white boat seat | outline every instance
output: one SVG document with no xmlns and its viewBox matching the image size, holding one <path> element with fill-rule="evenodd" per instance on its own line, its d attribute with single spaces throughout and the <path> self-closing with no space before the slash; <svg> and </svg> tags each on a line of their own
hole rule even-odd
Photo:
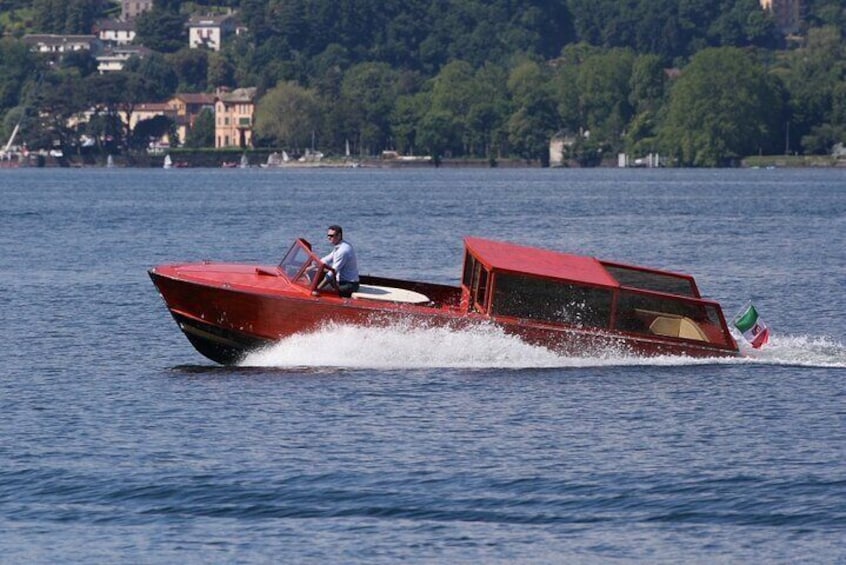
<svg viewBox="0 0 846 565">
<path fill-rule="evenodd" d="M 426 295 L 413 291 L 399 288 L 365 284 L 361 284 L 358 291 L 351 294 L 352 298 L 357 299 L 365 299 L 406 303 L 417 304 L 429 303 L 430 299 Z"/>
</svg>

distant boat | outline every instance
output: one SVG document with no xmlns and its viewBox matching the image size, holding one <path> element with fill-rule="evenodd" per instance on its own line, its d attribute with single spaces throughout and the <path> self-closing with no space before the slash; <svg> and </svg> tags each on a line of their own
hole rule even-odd
<svg viewBox="0 0 846 565">
<path fill-rule="evenodd" d="M 247 156 L 245 152 L 244 154 L 242 154 L 239 167 L 242 168 L 247 168 L 250 166 L 248 157 Z"/>
<path fill-rule="evenodd" d="M 169 169 L 173 167 L 173 162 L 169 154 L 167 154 L 164 159 L 163 166 L 164 169 Z"/>
<path fill-rule="evenodd" d="M 110 153 L 107 158 L 106 167 L 108 168 L 112 168 L 115 166 L 113 157 Z"/>
<path fill-rule="evenodd" d="M 304 154 L 297 159 L 298 163 L 318 163 L 323 159 L 324 155 L 322 152 L 309 149 L 306 149 Z"/>
<path fill-rule="evenodd" d="M 263 167 L 281 167 L 289 164 L 290 160 L 288 155 L 285 151 L 280 152 L 282 153 L 274 152 L 268 155 L 267 162 L 261 165 Z"/>
</svg>

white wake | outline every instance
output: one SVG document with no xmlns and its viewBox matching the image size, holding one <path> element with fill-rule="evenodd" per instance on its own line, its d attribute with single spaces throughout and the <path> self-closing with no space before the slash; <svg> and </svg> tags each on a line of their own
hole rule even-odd
<svg viewBox="0 0 846 565">
<path fill-rule="evenodd" d="M 846 367 L 846 346 L 832 339 L 823 337 L 797 337 L 773 335 L 770 343 L 760 350 L 755 350 L 740 341 L 743 356 L 736 358 L 710 358 L 702 359 L 679 356 L 641 357 L 617 350 L 594 351 L 582 356 L 559 355 L 544 348 L 530 345 L 494 326 L 484 326 L 461 330 L 442 328 L 424 328 L 401 325 L 385 327 L 365 327 L 331 324 L 315 332 L 288 337 L 271 346 L 249 354 L 240 365 L 250 367 L 328 367 L 396 369 L 443 368 L 543 368 L 635 365 L 662 366 L 750 363 L 818 367 Z"/>
</svg>

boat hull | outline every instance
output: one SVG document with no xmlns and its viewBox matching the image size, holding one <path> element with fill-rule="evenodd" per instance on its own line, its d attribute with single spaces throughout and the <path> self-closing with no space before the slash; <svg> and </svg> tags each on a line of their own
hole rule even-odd
<svg viewBox="0 0 846 565">
<path fill-rule="evenodd" d="M 250 351 L 258 349 L 273 342 L 257 338 L 244 333 L 206 323 L 175 312 L 171 312 L 178 325 L 190 342 L 199 353 L 211 360 L 224 365 L 235 365 Z"/>
<path fill-rule="evenodd" d="M 314 332 L 329 323 L 359 326 L 384 327 L 399 324 L 421 327 L 448 327 L 458 330 L 473 326 L 494 325 L 530 344 L 544 347 L 561 354 L 581 356 L 599 355 L 611 351 L 622 354 L 653 356 L 658 355 L 684 355 L 698 357 L 734 356 L 738 351 L 705 343 L 697 344 L 682 340 L 555 326 L 513 319 L 495 319 L 479 314 L 462 311 L 457 304 L 447 301 L 437 305 L 396 304 L 364 299 L 342 298 L 329 293 L 319 296 L 294 292 L 282 285 L 278 289 L 258 275 L 251 284 L 224 283 L 216 284 L 205 281 L 188 280 L 166 270 L 152 269 L 150 275 L 175 320 L 197 351 L 211 360 L 224 365 L 237 364 L 249 352 L 296 334 Z"/>
</svg>

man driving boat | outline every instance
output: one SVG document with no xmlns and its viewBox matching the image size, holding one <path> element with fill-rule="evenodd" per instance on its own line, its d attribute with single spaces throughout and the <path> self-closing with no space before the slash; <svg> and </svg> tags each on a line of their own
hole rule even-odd
<svg viewBox="0 0 846 565">
<path fill-rule="evenodd" d="M 322 288 L 328 284 L 335 286 L 342 297 L 349 297 L 358 290 L 360 285 L 359 274 L 355 252 L 351 244 L 343 239 L 343 231 L 340 225 L 330 225 L 327 230 L 327 237 L 333 246 L 332 251 L 320 260 L 335 271 L 328 271 L 318 288 Z"/>
</svg>

